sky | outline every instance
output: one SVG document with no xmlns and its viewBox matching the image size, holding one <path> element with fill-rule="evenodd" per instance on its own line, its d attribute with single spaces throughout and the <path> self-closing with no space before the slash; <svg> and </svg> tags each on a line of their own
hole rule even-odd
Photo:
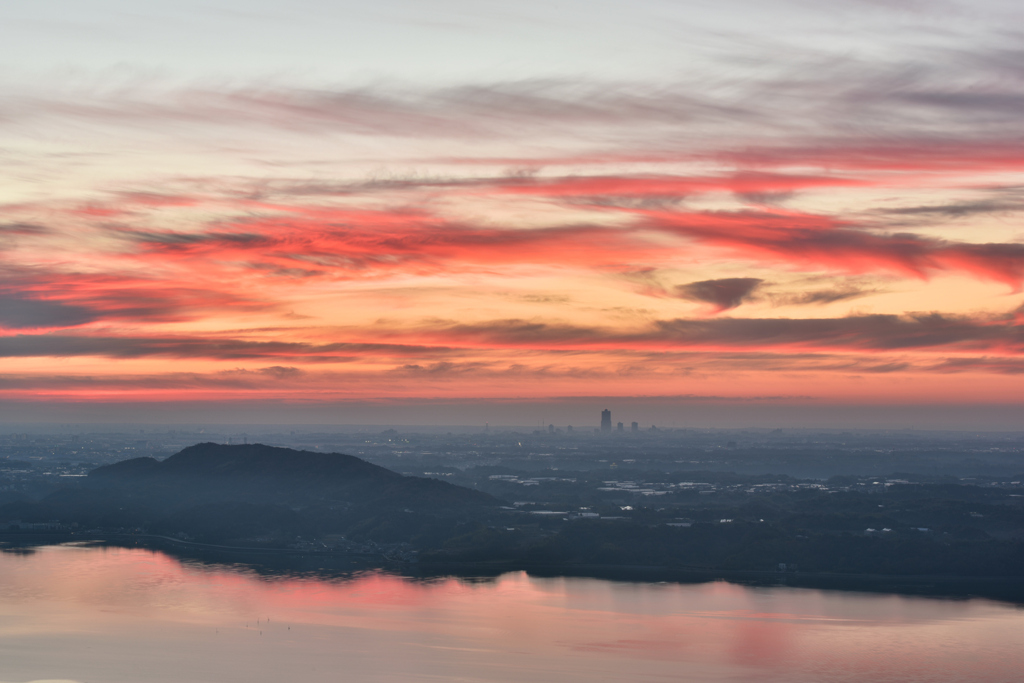
<svg viewBox="0 0 1024 683">
<path fill-rule="evenodd" d="M 1003 1 L 801 0 L 379 1 L 268 0 L 144 3 L 121 0 L 38 0 L 4 9 L 0 61 L 0 409 L 17 419 L 191 421 L 198 415 L 235 420 L 374 422 L 374 414 L 427 423 L 578 421 L 606 406 L 644 406 L 664 424 L 693 427 L 712 414 L 723 424 L 1019 428 L 1024 412 L 1024 48 L 1024 5 Z"/>
</svg>

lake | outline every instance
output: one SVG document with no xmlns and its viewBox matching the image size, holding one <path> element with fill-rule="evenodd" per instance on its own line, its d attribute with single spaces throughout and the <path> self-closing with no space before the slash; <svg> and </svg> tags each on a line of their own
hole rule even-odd
<svg viewBox="0 0 1024 683">
<path fill-rule="evenodd" d="M 0 553 L 0 682 L 77 681 L 82 683 L 373 682 L 628 682 L 685 681 L 886 682 L 1019 681 L 1024 669 L 1024 611 L 1019 606 L 982 599 L 945 599 L 779 587 L 752 587 L 719 581 L 701 584 L 635 583 L 579 578 L 538 578 L 519 572 L 481 580 L 451 578 L 416 580 L 373 571 L 337 578 L 296 575 L 262 576 L 246 566 L 195 564 L 150 550 L 68 544 Z"/>
</svg>

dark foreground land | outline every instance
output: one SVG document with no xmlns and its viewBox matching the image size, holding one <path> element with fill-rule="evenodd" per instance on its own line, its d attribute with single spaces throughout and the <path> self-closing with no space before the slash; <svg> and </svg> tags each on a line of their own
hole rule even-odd
<svg viewBox="0 0 1024 683">
<path fill-rule="evenodd" d="M 406 476 L 351 456 L 251 445 L 198 444 L 164 460 L 138 458 L 103 467 L 34 495 L 25 494 L 0 505 L 0 538 L 11 552 L 35 543 L 95 540 L 152 547 L 200 561 L 245 561 L 282 571 L 318 571 L 352 565 L 398 567 L 402 573 L 491 575 L 521 568 L 538 574 L 583 575 L 633 579 L 698 581 L 721 578 L 746 582 L 958 595 L 978 594 L 1024 601 L 1024 488 L 1018 475 L 967 480 L 946 475 L 894 474 L 879 478 L 845 475 L 813 480 L 777 475 L 705 471 L 649 472 L 621 467 L 576 471 L 517 472 L 506 468 L 483 468 L 446 479 Z"/>
</svg>

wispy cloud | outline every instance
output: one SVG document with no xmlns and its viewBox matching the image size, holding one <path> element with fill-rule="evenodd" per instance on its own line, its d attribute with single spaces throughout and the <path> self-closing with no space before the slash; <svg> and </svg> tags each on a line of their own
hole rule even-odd
<svg viewBox="0 0 1024 683">
<path fill-rule="evenodd" d="M 826 289 L 822 289 L 792 293 L 766 293 L 766 297 L 776 306 L 805 305 L 821 305 L 863 297 L 878 293 L 879 289 L 857 287 L 852 285 L 842 284 Z"/>
<path fill-rule="evenodd" d="M 987 350 L 996 350 L 1008 354 L 1024 353 L 1024 327 L 1009 316 L 975 318 L 928 313 L 903 315 L 866 315 L 837 318 L 757 318 L 671 319 L 655 321 L 643 329 L 626 332 L 610 329 L 511 319 L 478 324 L 468 324 L 435 322 L 403 335 L 427 341 L 461 347 L 551 349 L 587 349 L 718 350 L 736 348 L 872 351 L 911 350 L 961 350 L 975 353 Z"/>
<path fill-rule="evenodd" d="M 0 223 L 0 236 L 7 235 L 40 235 L 50 233 L 49 229 L 42 225 L 30 223 Z"/>
<path fill-rule="evenodd" d="M 283 360 L 313 362 L 346 362 L 363 358 L 436 357 L 436 363 L 449 363 L 443 357 L 505 348 L 555 352 L 570 350 L 640 352 L 665 351 L 712 351 L 728 349 L 802 349 L 808 351 L 881 351 L 904 350 L 939 352 L 961 351 L 975 354 L 994 351 L 1011 355 L 1024 354 L 1024 327 L 1009 316 L 973 318 L 932 313 L 905 315 L 866 315 L 837 318 L 735 318 L 655 320 L 641 329 L 625 330 L 512 319 L 470 324 L 447 321 L 429 321 L 411 329 L 390 329 L 381 324 L 375 331 L 375 342 L 340 341 L 324 344 L 199 337 L 134 337 L 107 335 L 18 334 L 0 337 L 0 357 L 64 356 L 104 356 L 116 358 L 140 358 L 144 357 Z M 436 367 L 412 363 L 408 367 Z M 348 333 L 366 337 L 366 331 Z"/>
<path fill-rule="evenodd" d="M 254 341 L 241 339 L 194 336 L 138 337 L 101 334 L 78 335 L 46 334 L 17 334 L 0 337 L 0 358 L 96 356 L 121 359 L 146 358 L 211 359 L 226 360 L 264 360 L 272 362 L 343 363 L 371 357 L 398 358 L 409 357 L 426 358 L 450 355 L 455 351 L 440 345 L 404 344 L 364 342 L 343 342 L 323 344 L 281 341 Z"/>
<path fill-rule="evenodd" d="M 941 132 L 977 137 L 980 125 L 986 133 L 1013 136 L 1016 117 L 1024 100 L 1018 53 L 1010 40 L 986 46 L 906 51 L 901 60 L 831 59 L 813 55 L 787 61 L 784 68 L 717 71 L 703 77 L 653 83 L 602 82 L 598 79 L 528 78 L 512 81 L 429 88 L 391 84 L 333 88 L 301 88 L 271 83 L 218 89 L 198 87 L 180 88 L 115 84 L 60 93 L 25 90 L 8 93 L 5 114 L 8 121 L 59 117 L 135 126 L 174 123 L 225 126 L 252 125 L 319 134 L 328 131 L 395 137 L 486 138 L 518 136 L 530 131 L 575 136 L 617 128 L 631 131 L 632 141 L 673 128 L 740 133 L 744 147 L 754 137 L 788 134 L 847 136 L 852 131 L 877 139 L 882 135 L 921 138 Z"/>
</svg>

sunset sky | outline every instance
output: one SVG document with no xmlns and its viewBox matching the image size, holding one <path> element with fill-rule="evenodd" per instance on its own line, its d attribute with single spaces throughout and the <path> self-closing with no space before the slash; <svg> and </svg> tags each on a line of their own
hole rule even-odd
<svg viewBox="0 0 1024 683">
<path fill-rule="evenodd" d="M 881 406 L 913 427 L 921 414 L 1000 414 L 996 428 L 1020 428 L 1024 399 L 1024 4 L 1008 1 L 764 0 L 411 1 L 237 0 L 142 3 L 125 0 L 38 0 L 6 7 L 0 29 L 0 378 L 0 407 L 20 419 L 104 420 L 217 419 L 224 406 L 259 406 L 259 420 L 316 414 L 318 421 L 373 422 L 373 407 L 451 405 L 428 419 L 468 425 L 464 405 L 479 422 L 576 421 L 603 406 L 658 405 L 661 418 L 687 427 L 686 410 L 726 404 L 791 425 L 785 411 L 817 410 L 822 426 L 844 425 L 843 411 Z"/>
</svg>

